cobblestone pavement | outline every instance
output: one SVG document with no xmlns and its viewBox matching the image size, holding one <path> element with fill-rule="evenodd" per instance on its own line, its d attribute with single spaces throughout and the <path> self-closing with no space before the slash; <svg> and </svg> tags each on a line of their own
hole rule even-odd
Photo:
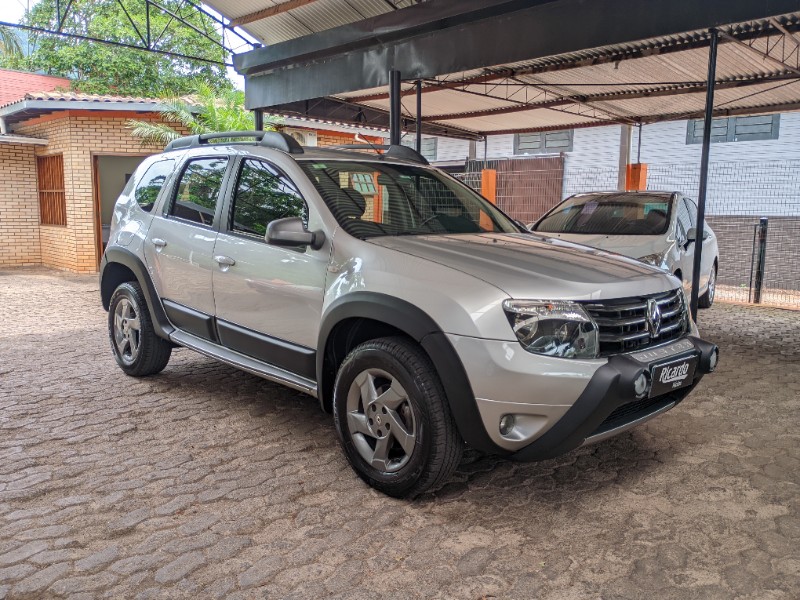
<svg viewBox="0 0 800 600">
<path fill-rule="evenodd" d="M 95 278 L 32 270 L 0 271 L 0 598 L 217 598 L 635 598 L 800 598 L 800 351 L 800 313 L 722 304 L 700 314 L 703 333 L 722 347 L 722 364 L 681 406 L 654 421 L 610 441 L 539 464 L 517 464 L 484 457 L 469 456 L 452 482 L 438 493 L 412 502 L 392 500 L 367 488 L 350 470 L 338 447 L 332 423 L 313 400 L 181 348 L 161 375 L 144 380 L 129 379 L 115 366 L 108 344 Z"/>
</svg>

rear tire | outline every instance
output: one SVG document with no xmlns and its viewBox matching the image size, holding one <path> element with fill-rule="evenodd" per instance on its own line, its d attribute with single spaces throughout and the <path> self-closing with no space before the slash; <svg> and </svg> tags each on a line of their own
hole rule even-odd
<svg viewBox="0 0 800 600">
<path fill-rule="evenodd" d="M 166 367 L 170 359 L 172 347 L 169 342 L 159 337 L 155 332 L 142 290 L 137 281 L 121 283 L 113 293 L 110 301 L 108 315 L 109 338 L 114 356 L 121 369 L 130 376 L 142 377 L 158 373 Z"/>
<path fill-rule="evenodd" d="M 714 302 L 716 284 L 717 274 L 717 265 L 714 264 L 709 275 L 708 285 L 706 293 L 701 296 L 698 301 L 698 306 L 701 308 L 710 308 Z"/>
<path fill-rule="evenodd" d="M 419 346 L 401 336 L 368 341 L 356 347 L 345 359 L 339 369 L 335 383 L 333 404 L 335 425 L 344 451 L 353 469 L 370 486 L 388 495 L 400 498 L 411 498 L 443 486 L 461 461 L 463 444 L 449 409 L 448 403 L 438 375 L 431 361 Z"/>
</svg>

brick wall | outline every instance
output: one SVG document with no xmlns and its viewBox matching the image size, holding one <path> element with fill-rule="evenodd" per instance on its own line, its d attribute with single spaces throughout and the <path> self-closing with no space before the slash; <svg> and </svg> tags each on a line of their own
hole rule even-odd
<svg viewBox="0 0 800 600">
<path fill-rule="evenodd" d="M 67 111 L 30 120 L 15 128 L 15 133 L 45 139 L 49 142 L 47 146 L 36 146 L 35 155 L 63 154 L 67 219 L 66 226 L 40 225 L 41 264 L 67 270 L 81 272 L 93 272 L 97 270 L 97 256 L 95 230 L 95 204 L 93 190 L 93 154 L 114 154 L 143 155 L 152 154 L 164 150 L 159 146 L 143 146 L 139 140 L 133 138 L 125 124 L 131 118 L 154 121 L 158 120 L 158 115 L 103 111 Z M 33 170 L 36 162 L 32 160 Z"/>
<path fill-rule="evenodd" d="M 146 155 L 162 151 L 161 146 L 144 146 L 131 136 L 126 124 L 129 119 L 159 121 L 158 115 L 119 111 L 99 111 L 78 110 L 57 112 L 25 121 L 14 128 L 14 133 L 48 140 L 48 146 L 0 146 L 0 182 L 14 182 L 0 188 L 0 266 L 38 264 L 78 272 L 93 272 L 97 270 L 96 225 L 93 173 L 93 154 Z M 67 226 L 40 225 L 36 179 L 35 156 L 63 154 Z M 317 130 L 319 147 L 355 143 L 353 134 Z M 365 136 L 372 144 L 384 143 L 381 137 Z"/>
<path fill-rule="evenodd" d="M 354 135 L 341 132 L 317 130 L 317 145 L 320 147 L 325 147 L 352 144 L 356 143 Z M 384 138 L 373 136 L 361 136 L 373 144 L 384 144 Z"/>
<path fill-rule="evenodd" d="M 39 213 L 34 146 L 29 145 L 1 143 L 0 148 L 0 266 L 27 266 L 41 264 L 39 228 Z"/>
<path fill-rule="evenodd" d="M 717 237 L 720 256 L 718 279 L 720 284 L 744 288 L 749 288 L 751 267 L 756 254 L 754 250 L 754 228 L 759 222 L 759 216 L 740 216 L 710 215 L 706 220 Z M 763 286 L 775 290 L 800 290 L 800 263 L 797 259 L 800 236 L 800 218 L 773 216 L 768 220 L 765 269 Z"/>
</svg>

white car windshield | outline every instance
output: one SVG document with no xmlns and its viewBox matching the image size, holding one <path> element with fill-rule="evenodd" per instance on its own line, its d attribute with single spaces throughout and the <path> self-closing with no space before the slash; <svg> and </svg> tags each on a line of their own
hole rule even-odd
<svg viewBox="0 0 800 600">
<path fill-rule="evenodd" d="M 297 161 L 317 189 L 338 222 L 350 234 L 361 239 L 378 236 L 423 235 L 497 232 L 504 233 L 520 233 L 522 229 L 493 205 L 470 188 L 434 169 L 380 162 L 328 161 Z"/>
<path fill-rule="evenodd" d="M 533 227 L 533 231 L 551 233 L 627 235 L 661 235 L 666 233 L 669 225 L 672 203 L 670 197 L 662 195 L 637 194 L 583 194 L 569 198 L 552 210 Z"/>
</svg>

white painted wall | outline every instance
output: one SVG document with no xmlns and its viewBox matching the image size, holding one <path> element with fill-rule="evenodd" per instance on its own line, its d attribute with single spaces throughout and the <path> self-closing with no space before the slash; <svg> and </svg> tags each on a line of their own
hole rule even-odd
<svg viewBox="0 0 800 600">
<path fill-rule="evenodd" d="M 713 215 L 800 216 L 800 113 L 783 113 L 780 118 L 779 138 L 775 140 L 748 141 L 717 143 L 711 144 L 707 208 L 707 213 Z M 679 190 L 696 199 L 699 184 L 699 170 L 702 144 L 686 144 L 687 121 L 678 121 L 643 126 L 642 137 L 641 162 L 648 164 L 648 189 Z M 635 162 L 639 132 L 634 131 L 632 138 L 631 160 Z"/>
<path fill-rule="evenodd" d="M 621 125 L 603 127 L 576 129 L 573 135 L 573 151 L 566 153 L 565 162 L 563 195 L 566 197 L 576 193 L 590 191 L 613 190 L 618 189 L 618 177 Z"/>
<path fill-rule="evenodd" d="M 800 113 L 786 113 L 781 115 L 778 140 L 712 143 L 707 212 L 711 215 L 800 215 Z M 641 162 L 648 164 L 648 188 L 681 192 L 696 198 L 698 186 L 701 144 L 686 144 L 687 120 L 645 125 L 642 134 Z M 564 196 L 586 191 L 618 189 L 621 125 L 603 127 L 575 129 L 572 150 L 565 155 Z M 476 144 L 476 159 L 514 158 L 514 135 L 496 135 Z M 436 162 L 456 163 L 465 162 L 469 154 L 469 141 L 439 138 Z M 638 128 L 632 128 L 630 161 L 637 162 Z"/>
<path fill-rule="evenodd" d="M 463 140 L 451 138 L 439 137 L 437 144 L 437 151 L 436 162 L 457 163 L 464 163 L 469 155 L 470 142 L 467 140 Z"/>
</svg>

